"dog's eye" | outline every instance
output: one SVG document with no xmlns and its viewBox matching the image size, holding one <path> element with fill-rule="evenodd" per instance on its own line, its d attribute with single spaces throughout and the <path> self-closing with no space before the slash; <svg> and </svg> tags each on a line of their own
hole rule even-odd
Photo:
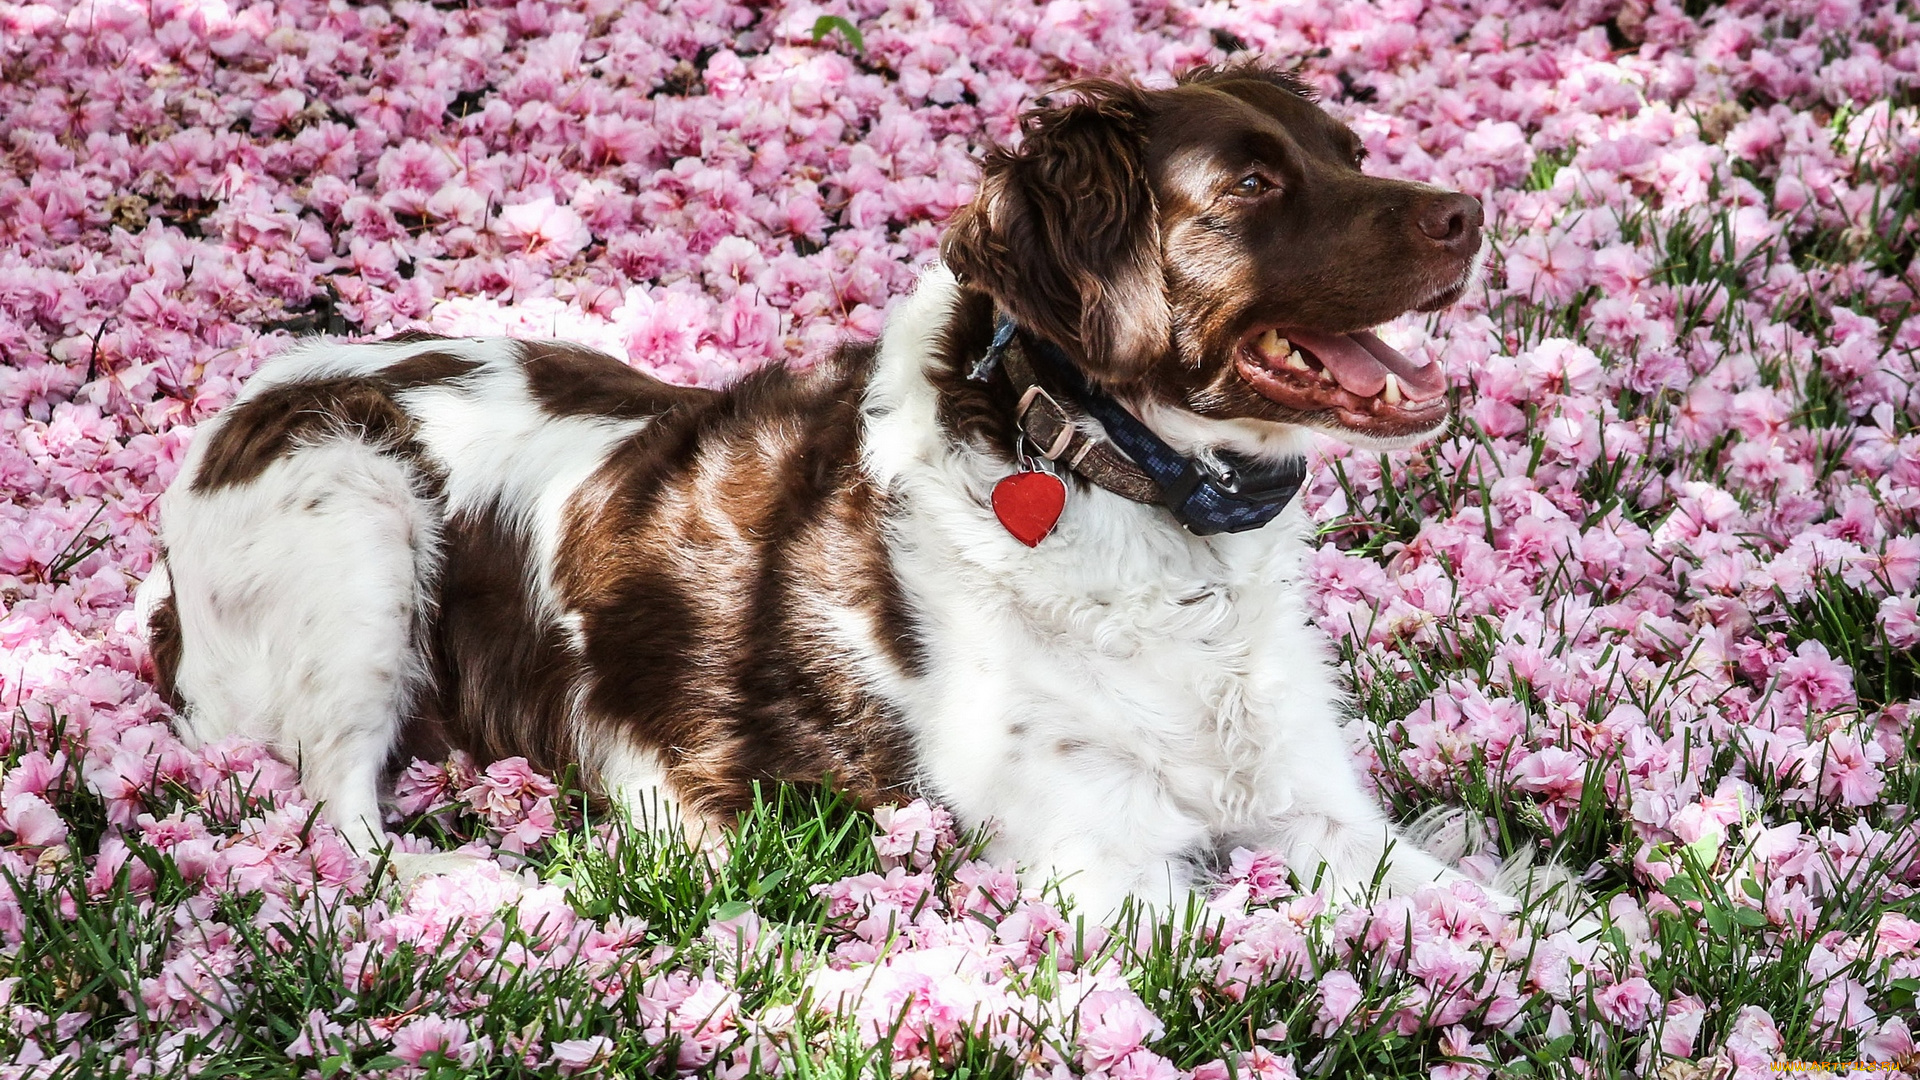
<svg viewBox="0 0 1920 1080">
<path fill-rule="evenodd" d="M 1257 196 L 1273 188 L 1272 184 L 1259 174 L 1253 173 L 1245 176 L 1238 181 L 1232 189 L 1234 194 L 1245 197 Z"/>
</svg>

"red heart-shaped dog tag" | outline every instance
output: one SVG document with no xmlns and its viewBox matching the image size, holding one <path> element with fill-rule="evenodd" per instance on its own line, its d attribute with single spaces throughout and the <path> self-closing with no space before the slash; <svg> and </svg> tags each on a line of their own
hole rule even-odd
<svg viewBox="0 0 1920 1080">
<path fill-rule="evenodd" d="M 1043 471 L 1021 471 L 1005 477 L 996 484 L 992 492 L 991 503 L 996 516 L 1011 535 L 1026 546 L 1035 547 L 1052 531 L 1063 511 L 1066 494 L 1065 486 L 1058 477 Z"/>
</svg>

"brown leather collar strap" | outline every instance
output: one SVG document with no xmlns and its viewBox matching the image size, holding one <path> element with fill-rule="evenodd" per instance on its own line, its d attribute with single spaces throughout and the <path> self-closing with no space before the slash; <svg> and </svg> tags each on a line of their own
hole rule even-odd
<svg viewBox="0 0 1920 1080">
<path fill-rule="evenodd" d="M 1019 397 L 1016 418 L 1034 452 L 1050 461 L 1059 462 L 1093 484 L 1136 502 L 1158 505 L 1162 502 L 1161 486 L 1106 439 L 1088 434 L 1075 420 L 1079 419 L 1039 384 L 1017 336 L 1010 341 L 999 359 Z"/>
</svg>

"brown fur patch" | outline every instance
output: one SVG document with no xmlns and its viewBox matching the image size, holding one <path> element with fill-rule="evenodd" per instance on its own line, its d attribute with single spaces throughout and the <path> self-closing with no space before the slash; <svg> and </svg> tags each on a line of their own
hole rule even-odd
<svg viewBox="0 0 1920 1080">
<path fill-rule="evenodd" d="M 884 522 L 891 505 L 881 493 L 863 480 L 842 505 L 844 517 L 840 524 L 844 535 L 858 539 L 857 549 L 850 553 L 848 565 L 867 590 L 864 610 L 872 622 L 876 638 L 897 668 L 912 679 L 923 676 L 927 669 L 926 646 L 905 589 L 894 568 L 884 540 Z"/>
<path fill-rule="evenodd" d="M 747 806 L 755 780 L 833 781 L 865 804 L 901 798 L 911 780 L 910 751 L 890 709 L 862 682 L 837 620 L 849 609 L 868 621 L 887 659 L 909 675 L 922 665 L 916 633 L 885 553 L 881 498 L 859 478 L 860 403 L 874 350 L 863 346 L 804 376 L 777 369 L 759 372 L 703 404 L 664 416 L 612 457 L 571 504 L 557 574 L 568 608 L 581 612 L 590 680 L 585 699 L 591 723 L 608 725 L 662 756 L 671 785 L 693 811 L 721 815 Z"/>
<path fill-rule="evenodd" d="M 377 379 L 352 377 L 302 382 L 274 388 L 227 410 L 191 483 L 191 490 L 205 492 L 252 481 L 275 462 L 286 457 L 297 444 L 350 433 L 375 446 L 396 446 L 411 439 L 412 419 L 394 402 L 387 387 Z"/>
<path fill-rule="evenodd" d="M 234 406 L 223 413 L 208 450 L 191 481 L 190 490 L 204 492 L 249 482 L 299 446 L 346 435 L 376 447 L 417 459 L 422 456 L 413 440 L 415 422 L 392 397 L 398 391 L 455 380 L 477 370 L 477 363 L 448 353 L 426 352 L 399 362 L 376 375 L 330 377 L 276 386 Z"/>
<path fill-rule="evenodd" d="M 164 701 L 177 712 L 185 706 L 177 690 L 177 674 L 183 657 L 184 641 L 177 609 L 173 597 L 170 595 L 157 603 L 149 616 L 148 627 L 149 648 L 154 668 L 154 685 Z"/>
<path fill-rule="evenodd" d="M 454 354 L 436 351 L 421 353 L 388 366 L 377 377 L 394 390 L 405 390 L 451 382 L 471 374 L 480 368 L 480 363 Z"/>
<path fill-rule="evenodd" d="M 984 382 L 969 377 L 974 364 L 989 348 L 993 334 L 994 310 L 993 298 L 980 289 L 962 288 L 954 311 L 938 335 L 935 361 L 928 376 L 937 396 L 939 422 L 953 438 L 992 452 L 1010 463 L 1016 455 L 1015 397 L 1005 372 L 996 368 Z"/>
<path fill-rule="evenodd" d="M 527 342 L 522 344 L 523 366 L 534 398 L 548 414 L 556 416 L 589 416 L 622 419 L 652 418 L 673 408 L 692 406 L 711 399 L 714 391 L 672 385 L 630 368 L 612 357 L 586 347 L 560 342 Z"/>
<path fill-rule="evenodd" d="M 521 755 L 543 770 L 556 771 L 576 759 L 569 716 L 572 687 L 580 677 L 578 659 L 560 630 L 540 610 L 530 590 L 531 550 L 527 538 L 491 508 L 484 512 L 455 514 L 443 526 L 443 567 L 438 593 L 438 614 L 428 640 L 435 687 L 419 707 L 420 740 L 434 737 L 486 761 Z"/>
<path fill-rule="evenodd" d="M 660 756 L 675 794 L 693 814 L 722 817 L 749 805 L 755 780 L 835 781 L 864 804 L 904 798 L 913 779 L 910 747 L 889 707 L 861 673 L 876 664 L 912 679 L 926 666 L 910 602 L 892 569 L 885 543 L 886 496 L 865 480 L 859 466 L 864 391 L 874 358 L 872 346 L 850 348 L 811 373 L 765 370 L 722 392 L 672 387 L 586 348 L 525 345 L 521 360 L 539 408 L 551 415 L 653 420 L 614 450 L 569 506 L 555 572 L 565 608 L 580 619 L 583 647 L 539 603 L 531 538 L 497 509 L 456 513 L 441 526 L 436 602 L 415 635 L 432 675 L 403 733 L 402 754 L 464 749 L 484 761 L 519 755 L 547 771 L 563 768 L 611 733 Z M 246 482 L 303 444 L 346 436 L 413 458 L 429 486 L 439 478 L 415 442 L 414 423 L 395 396 L 405 389 L 454 382 L 475 372 L 475 363 L 433 350 L 365 376 L 325 378 L 266 389 L 224 416 L 194 484 L 202 489 Z M 177 668 L 178 628 L 167 605 L 155 617 L 156 654 L 173 647 L 162 668 Z"/>
<path fill-rule="evenodd" d="M 1169 314 L 1163 277 L 1159 215 L 1146 150 L 1153 128 L 1154 108 L 1146 91 L 1127 83 L 1090 78 L 1061 88 L 1068 102 L 1028 111 L 1022 118 L 1023 141 L 1018 149 L 995 148 L 986 155 L 976 201 L 955 215 L 942 242 L 942 258 L 963 282 L 983 288 L 1026 329 L 1053 341 L 1078 362 L 1091 381 L 1122 386 L 1140 379 L 1169 349 Z"/>
</svg>

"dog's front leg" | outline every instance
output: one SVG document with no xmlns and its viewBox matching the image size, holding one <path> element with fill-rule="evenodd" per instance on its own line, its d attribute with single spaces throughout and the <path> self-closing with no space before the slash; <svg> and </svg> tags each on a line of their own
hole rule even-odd
<svg viewBox="0 0 1920 1080">
<path fill-rule="evenodd" d="M 1177 912 L 1198 880 L 1196 857 L 1208 849 L 1209 831 L 1204 821 L 1176 806 L 1150 775 L 1111 761 L 1079 760 L 1058 769 L 1014 770 L 997 803 L 997 827 L 991 855 L 1018 861 L 1030 882 L 1053 881 L 1073 902 L 1076 912 L 1091 921 L 1109 921 L 1129 898 L 1158 912 Z"/>
<path fill-rule="evenodd" d="M 1275 805 L 1279 808 L 1258 844 L 1280 850 L 1303 885 L 1311 887 L 1316 879 L 1337 899 L 1350 902 L 1362 898 L 1377 884 L 1388 894 L 1407 894 L 1429 884 L 1463 880 L 1463 876 L 1401 835 L 1363 785 L 1347 749 L 1344 732 L 1330 719 L 1296 730 L 1288 744 L 1288 754 L 1276 776 Z"/>
<path fill-rule="evenodd" d="M 1167 789 L 1165 764 L 1152 743 L 1115 731 L 1109 703 L 1087 688 L 1078 697 L 988 676 L 984 673 L 939 684 L 965 688 L 930 705 L 916 723 L 922 790 L 948 807 L 966 827 L 988 826 L 990 859 L 1016 862 L 1026 886 L 1056 883 L 1073 902 L 1075 913 L 1091 922 L 1109 920 L 1128 899 L 1176 912 L 1201 876 L 1197 869 L 1211 851 L 1213 830 L 1199 812 Z M 1016 670 L 1035 661 L 1023 655 L 994 658 L 993 670 Z"/>
</svg>

